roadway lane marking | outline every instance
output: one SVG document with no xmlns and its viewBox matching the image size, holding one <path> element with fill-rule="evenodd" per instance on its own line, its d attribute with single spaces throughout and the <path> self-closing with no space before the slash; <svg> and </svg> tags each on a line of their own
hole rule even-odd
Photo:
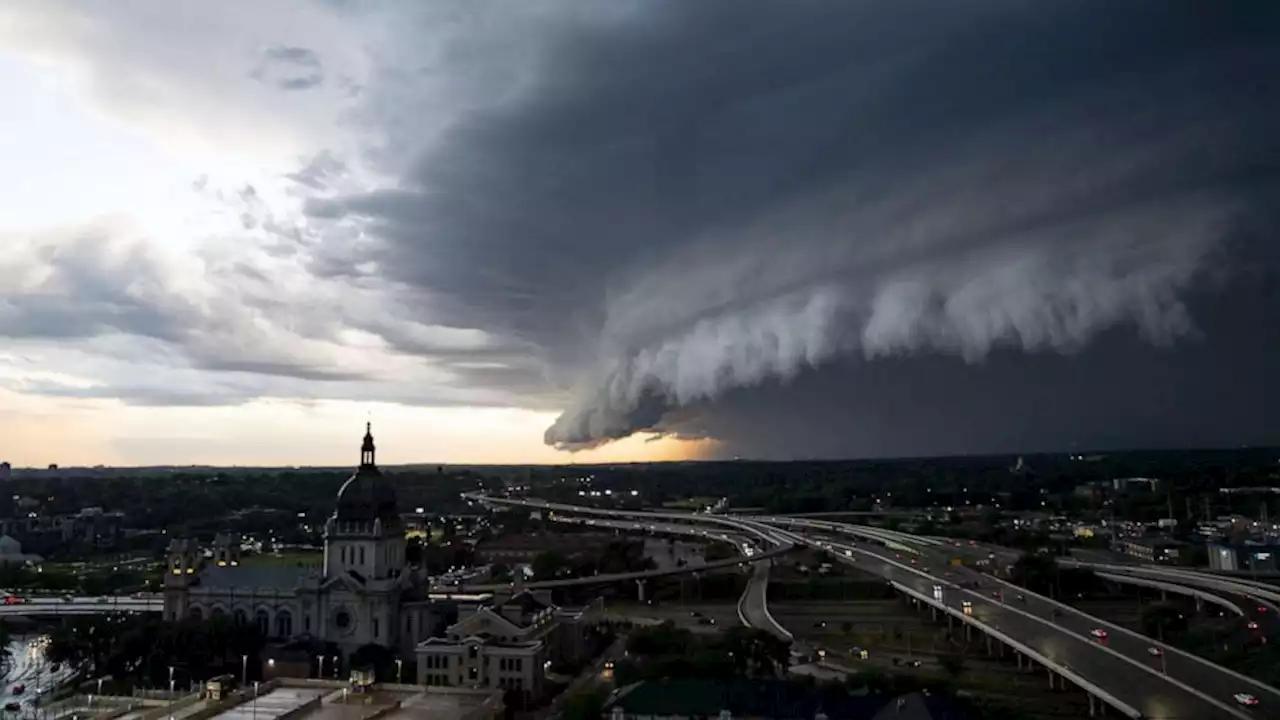
<svg viewBox="0 0 1280 720">
<path fill-rule="evenodd" d="M 1217 664 L 1197 655 L 1159 641 L 1119 625 L 1102 620 L 1068 604 L 1026 590 L 1001 578 L 989 574 L 990 578 L 1003 585 L 1014 588 L 1026 595 L 1052 606 L 1058 606 L 1092 622 L 1145 642 L 1176 654 L 1212 670 L 1222 672 L 1240 681 L 1269 693 L 1273 702 L 1280 701 L 1280 690 L 1226 667 Z"/>
<path fill-rule="evenodd" d="M 1158 678 L 1162 679 L 1190 694 L 1201 699 L 1242 720 L 1256 720 L 1254 715 L 1245 713 L 1196 689 L 1177 679 L 1156 670 L 1145 663 L 1135 660 L 1104 645 L 1093 641 L 1091 637 L 1085 636 L 1005 603 L 998 603 L 997 607 L 1032 620 L 1066 636 L 1074 638 L 1111 655 Z M 994 604 L 989 597 L 905 565 L 863 549 L 850 547 L 857 552 L 874 557 L 882 562 L 921 577 L 932 582 L 946 585 L 979 599 L 986 605 Z M 942 602 L 937 606 L 945 611 L 954 609 Z M 1214 670 L 1220 667 L 1210 663 L 1206 663 Z M 925 599 L 926 604 L 931 605 L 936 602 Z M 1081 615 L 1094 619 L 1083 612 L 1077 611 Z"/>
</svg>

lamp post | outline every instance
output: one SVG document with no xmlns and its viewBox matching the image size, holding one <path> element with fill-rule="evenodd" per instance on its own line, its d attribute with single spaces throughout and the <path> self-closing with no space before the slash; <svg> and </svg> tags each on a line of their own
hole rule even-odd
<svg viewBox="0 0 1280 720">
<path fill-rule="evenodd" d="M 253 720 L 256 720 L 256 705 L 258 697 L 260 683 L 257 681 L 255 681 L 254 686 L 254 694 L 252 702 L 252 707 L 251 711 Z"/>
<path fill-rule="evenodd" d="M 248 655 L 242 655 L 242 685 L 247 685 L 247 667 Z"/>
<path fill-rule="evenodd" d="M 331 657 L 334 678 L 337 679 L 339 675 L 339 668 L 338 663 L 339 659 L 336 655 Z"/>
<path fill-rule="evenodd" d="M 397 684 L 402 684 L 402 670 L 403 664 L 401 659 L 396 659 L 395 663 L 397 668 Z"/>
<path fill-rule="evenodd" d="M 168 668 L 169 674 L 169 698 L 170 712 L 172 707 L 175 689 L 175 666 L 170 665 Z"/>
</svg>

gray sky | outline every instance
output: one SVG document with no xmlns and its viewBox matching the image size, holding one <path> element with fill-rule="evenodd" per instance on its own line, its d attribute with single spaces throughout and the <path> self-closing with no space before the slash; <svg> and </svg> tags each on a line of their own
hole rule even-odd
<svg viewBox="0 0 1280 720">
<path fill-rule="evenodd" d="M 13 252 L 0 263 L 20 283 L 0 291 L 0 334 L 11 341 L 0 381 L 15 405 L 35 414 L 67 401 L 170 408 L 197 423 L 202 408 L 222 408 L 208 427 L 226 457 L 257 457 L 230 428 L 232 407 L 277 427 L 261 402 L 328 407 L 327 423 L 369 404 L 424 409 L 414 423 L 448 423 L 451 411 L 526 412 L 501 433 L 531 459 L 551 458 L 536 443 L 577 450 L 640 433 L 715 438 L 696 452 L 774 457 L 895 455 L 1105 446 L 1260 443 L 1277 441 L 1274 308 L 1276 173 L 1280 159 L 1280 18 L 1269 4 L 1176 2 L 766 2 L 762 0 L 328 3 L 153 3 L 134 0 L 102 8 L 52 1 L 40 14 L 1 10 L 0 74 L 33 110 L 7 127 L 14 163 L 0 174 L 0 190 L 19 200 L 0 227 Z M 468 454 L 479 462 L 495 431 L 471 424 Z M 140 419 L 129 438 L 103 436 L 117 449 L 158 431 Z"/>
</svg>

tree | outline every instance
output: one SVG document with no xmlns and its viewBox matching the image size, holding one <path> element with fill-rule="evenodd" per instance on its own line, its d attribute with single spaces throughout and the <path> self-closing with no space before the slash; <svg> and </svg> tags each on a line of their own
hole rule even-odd
<svg viewBox="0 0 1280 720">
<path fill-rule="evenodd" d="M 531 564 L 535 580 L 547 580 L 556 578 L 567 564 L 563 555 L 556 551 L 551 550 L 540 553 L 536 556 Z"/>
<path fill-rule="evenodd" d="M 599 720 L 603 712 L 608 696 L 608 689 L 598 688 L 593 690 L 578 692 L 572 695 L 567 699 L 559 716 L 563 720 Z"/>
<path fill-rule="evenodd" d="M 938 665 L 945 671 L 952 680 L 956 679 L 965 671 L 966 667 L 963 658 L 959 656 L 950 654 L 940 654 L 937 658 Z"/>
<path fill-rule="evenodd" d="M 1183 633 L 1189 628 L 1189 622 L 1185 614 L 1174 606 L 1162 603 L 1143 605 L 1140 613 L 1139 622 L 1143 633 L 1151 637 L 1162 638 Z"/>
<path fill-rule="evenodd" d="M 720 650 L 727 651 L 735 661 L 735 665 L 740 672 L 753 676 L 777 676 L 785 673 L 790 664 L 791 647 L 790 643 L 762 630 L 752 628 L 736 627 L 727 631 L 722 635 L 718 644 Z"/>
<path fill-rule="evenodd" d="M 413 537 L 406 540 L 405 557 L 405 561 L 408 565 L 415 566 L 421 566 L 423 559 L 423 544 L 421 538 L 417 537 Z"/>
</svg>

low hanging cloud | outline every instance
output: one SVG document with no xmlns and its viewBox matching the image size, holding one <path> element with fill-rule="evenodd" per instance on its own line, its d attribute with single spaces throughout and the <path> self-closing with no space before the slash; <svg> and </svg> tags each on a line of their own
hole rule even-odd
<svg viewBox="0 0 1280 720">
<path fill-rule="evenodd" d="M 361 217 L 380 245 L 371 257 L 387 277 L 421 292 L 434 323 L 485 331 L 535 351 L 549 378 L 570 390 L 563 413 L 546 432 L 547 443 L 566 449 L 587 447 L 642 431 L 663 431 L 675 408 L 710 405 L 730 390 L 788 378 L 847 356 L 879 359 L 928 351 L 978 363 L 996 348 L 1078 353 L 1103 331 L 1128 327 L 1153 343 L 1171 343 L 1198 332 L 1184 299 L 1189 289 L 1230 266 L 1233 243 L 1254 209 L 1275 198 L 1279 76 L 1256 70 L 1279 65 L 1275 29 L 1240 9 L 1138 2 L 1122 8 L 990 1 L 941 7 L 936 3 L 650 3 L 600 19 L 575 14 L 522 53 L 520 88 L 466 113 L 436 138 L 398 189 L 311 202 L 313 217 Z"/>
</svg>

